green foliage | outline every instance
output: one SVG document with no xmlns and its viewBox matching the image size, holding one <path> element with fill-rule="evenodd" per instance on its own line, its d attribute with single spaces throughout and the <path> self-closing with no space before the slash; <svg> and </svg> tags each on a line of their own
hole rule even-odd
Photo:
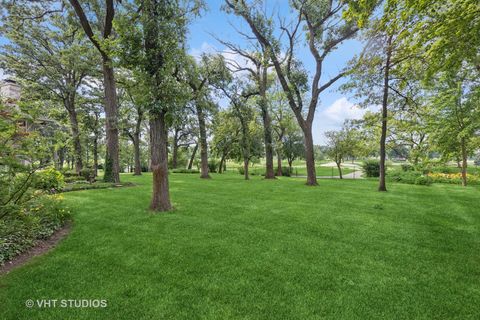
<svg viewBox="0 0 480 320">
<path fill-rule="evenodd" d="M 70 216 L 70 212 L 66 209 L 59 196 L 42 196 L 31 200 L 13 214 L 9 215 L 4 219 L 0 219 L 0 265 L 11 259 L 34 245 L 37 240 L 41 239 L 45 239 L 52 235 L 55 231 L 63 226 Z"/>
<path fill-rule="evenodd" d="M 104 182 L 112 182 L 114 181 L 113 174 L 113 166 L 112 159 L 107 155 L 106 159 L 105 157 L 104 174 Z"/>
<path fill-rule="evenodd" d="M 430 177 L 425 175 L 420 175 L 422 176 L 417 177 L 415 181 L 415 184 L 418 185 L 431 185 L 433 181 L 434 180 Z"/>
<path fill-rule="evenodd" d="M 91 182 L 95 181 L 95 170 L 92 168 L 83 168 L 80 172 L 80 176 L 84 178 L 86 181 Z"/>
<path fill-rule="evenodd" d="M 401 164 L 401 167 L 402 171 L 406 172 L 409 171 L 413 171 L 415 170 L 414 166 L 413 166 L 409 164 L 403 163 L 405 164 Z"/>
<path fill-rule="evenodd" d="M 65 183 L 64 179 L 64 175 L 59 171 L 52 167 L 36 172 L 33 179 L 33 187 L 38 189 L 51 192 L 55 192 L 60 191 L 63 187 Z"/>
<path fill-rule="evenodd" d="M 293 171 L 293 169 L 289 169 L 291 168 L 287 166 L 283 166 L 281 167 L 282 171 L 281 169 L 282 173 L 282 176 L 290 177 L 292 175 Z M 279 168 L 275 168 L 275 173 L 277 173 L 278 169 Z"/>
<path fill-rule="evenodd" d="M 367 178 L 368 177 L 379 177 L 380 171 L 380 164 L 378 160 L 367 160 L 362 164 L 362 168 Z"/>
<path fill-rule="evenodd" d="M 244 175 L 245 171 L 243 166 L 239 167 L 238 168 L 238 172 L 240 175 Z"/>
<path fill-rule="evenodd" d="M 208 161 L 208 165 L 209 171 L 210 172 L 214 173 L 217 172 L 219 163 L 218 164 L 218 160 L 214 159 L 212 159 Z"/>
</svg>

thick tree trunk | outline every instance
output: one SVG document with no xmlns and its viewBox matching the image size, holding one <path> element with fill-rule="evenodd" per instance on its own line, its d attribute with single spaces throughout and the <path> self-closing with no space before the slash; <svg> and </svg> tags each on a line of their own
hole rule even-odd
<svg viewBox="0 0 480 320">
<path fill-rule="evenodd" d="M 137 176 L 142 174 L 140 156 L 140 136 L 138 132 L 137 131 L 134 135 L 133 143 L 134 145 L 134 175 Z"/>
<path fill-rule="evenodd" d="M 82 149 L 79 130 L 77 114 L 74 106 L 73 101 L 67 101 L 65 106 L 68 111 L 73 143 L 75 168 L 76 173 L 79 174 L 83 168 L 82 155 Z"/>
<path fill-rule="evenodd" d="M 189 162 L 188 166 L 188 170 L 191 170 L 193 166 L 193 164 L 196 154 L 198 148 L 198 144 L 197 143 L 192 151 L 192 152 Z"/>
<path fill-rule="evenodd" d="M 104 80 L 105 102 L 106 132 L 106 155 L 104 169 L 104 181 L 109 182 L 120 183 L 119 149 L 118 130 L 117 107 L 117 98 L 114 71 L 110 59 L 103 54 L 103 65 L 102 63 Z"/>
<path fill-rule="evenodd" d="M 467 186 L 467 160 L 468 156 L 467 154 L 466 143 L 464 138 L 462 138 L 461 142 L 462 162 L 461 170 L 462 180 L 462 186 Z"/>
<path fill-rule="evenodd" d="M 207 134 L 206 129 L 205 116 L 203 112 L 203 108 L 202 108 L 197 101 L 196 106 L 197 114 L 199 126 L 200 136 L 200 144 L 201 166 L 201 178 L 208 179 L 210 178 L 209 174 L 208 159 L 208 155 Z"/>
<path fill-rule="evenodd" d="M 384 192 L 387 191 L 386 184 L 386 143 L 387 127 L 388 107 L 389 85 L 389 73 L 390 69 L 391 49 L 392 36 L 389 36 L 387 42 L 387 54 L 385 67 L 384 78 L 384 83 L 382 103 L 382 123 L 380 143 L 380 158 L 379 171 L 380 169 L 379 184 L 378 191 Z"/>
<path fill-rule="evenodd" d="M 248 157 L 244 157 L 244 178 L 245 180 L 249 180 L 249 161 Z"/>
<path fill-rule="evenodd" d="M 314 186 L 318 185 L 316 175 L 315 163 L 314 154 L 314 149 L 313 138 L 310 124 L 307 124 L 303 129 L 304 136 L 305 150 L 305 155 L 307 174 L 307 180 L 306 184 L 310 186 Z"/>
<path fill-rule="evenodd" d="M 281 152 L 279 151 L 277 151 L 277 176 L 281 176 L 283 175 L 282 170 L 282 161 Z"/>
<path fill-rule="evenodd" d="M 153 175 L 153 191 L 150 209 L 154 211 L 168 211 L 172 208 L 169 195 L 168 170 L 168 166 L 167 145 L 168 135 L 165 122 L 165 114 L 163 111 L 153 114 L 150 120 L 151 140 L 151 168 Z"/>
</svg>

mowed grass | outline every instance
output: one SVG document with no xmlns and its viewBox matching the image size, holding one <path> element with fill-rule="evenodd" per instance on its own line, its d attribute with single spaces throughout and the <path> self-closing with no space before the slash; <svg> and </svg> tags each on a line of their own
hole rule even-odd
<svg viewBox="0 0 480 320">
<path fill-rule="evenodd" d="M 213 175 L 212 180 L 202 180 L 192 174 L 170 174 L 171 192 L 175 212 L 154 215 L 147 210 L 151 189 L 151 176 L 134 177 L 123 175 L 122 180 L 137 183 L 137 187 L 72 192 L 64 195 L 74 214 L 74 226 L 70 235 L 51 252 L 0 278 L 0 319 L 332 319 L 480 319 L 480 220 L 479 189 L 436 184 L 431 187 L 391 184 L 388 193 L 376 193 L 376 181 L 321 179 L 319 187 L 306 187 L 302 179 L 282 178 L 274 181 L 262 180 L 259 176 L 245 182 L 239 174 Z M 26 308 L 25 299 L 107 299 L 107 308 Z"/>
</svg>

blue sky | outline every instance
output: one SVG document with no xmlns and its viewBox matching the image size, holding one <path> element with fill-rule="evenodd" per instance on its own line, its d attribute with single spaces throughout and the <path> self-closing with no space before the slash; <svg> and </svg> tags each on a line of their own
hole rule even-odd
<svg viewBox="0 0 480 320">
<path fill-rule="evenodd" d="M 195 55 L 205 51 L 210 51 L 214 48 L 219 51 L 225 51 L 225 47 L 216 41 L 215 37 L 239 44 L 245 44 L 244 40 L 237 33 L 235 28 L 247 33 L 251 33 L 247 25 L 240 19 L 221 10 L 222 0 L 207 0 L 208 9 L 201 17 L 196 19 L 190 28 L 189 40 L 190 52 Z M 342 81 L 340 80 L 328 90 L 322 93 L 315 117 L 313 132 L 315 144 L 324 144 L 324 132 L 329 130 L 338 129 L 345 119 L 360 118 L 365 111 L 355 107 L 351 99 L 337 90 Z M 343 44 L 326 59 L 324 66 L 323 81 L 327 81 L 331 77 L 337 74 L 353 56 L 361 51 L 362 47 L 360 41 L 350 40 Z M 289 16 L 288 0 L 266 0 L 266 6 L 267 12 L 274 10 L 285 16 Z M 301 45 L 298 55 L 308 71 L 312 71 L 314 67 L 313 60 L 307 47 Z"/>
</svg>

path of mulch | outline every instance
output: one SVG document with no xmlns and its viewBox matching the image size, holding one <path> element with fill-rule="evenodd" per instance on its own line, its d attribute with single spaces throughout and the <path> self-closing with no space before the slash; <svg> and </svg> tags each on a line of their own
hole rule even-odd
<svg viewBox="0 0 480 320">
<path fill-rule="evenodd" d="M 36 245 L 31 248 L 27 251 L 17 256 L 10 261 L 5 262 L 4 266 L 0 266 L 0 275 L 5 274 L 9 272 L 13 269 L 23 265 L 29 261 L 34 257 L 42 255 L 47 252 L 54 248 L 60 241 L 68 235 L 70 231 L 72 226 L 72 222 L 67 222 L 63 227 L 58 230 L 49 238 L 45 240 L 41 240 L 37 241 Z"/>
</svg>

